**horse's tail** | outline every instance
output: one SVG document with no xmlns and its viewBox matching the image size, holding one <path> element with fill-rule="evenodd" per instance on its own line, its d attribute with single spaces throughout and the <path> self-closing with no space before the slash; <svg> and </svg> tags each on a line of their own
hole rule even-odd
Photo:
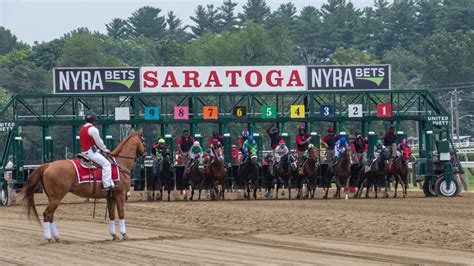
<svg viewBox="0 0 474 266">
<path fill-rule="evenodd" d="M 48 164 L 42 165 L 31 173 L 27 181 L 25 188 L 23 189 L 24 193 L 23 200 L 24 207 L 29 219 L 40 223 L 39 216 L 35 205 L 34 196 L 35 192 L 41 187 L 42 183 L 44 170 L 48 168 Z"/>
</svg>

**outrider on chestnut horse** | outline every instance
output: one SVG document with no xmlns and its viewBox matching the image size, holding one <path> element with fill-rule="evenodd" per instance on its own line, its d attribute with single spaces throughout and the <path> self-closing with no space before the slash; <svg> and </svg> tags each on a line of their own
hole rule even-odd
<svg viewBox="0 0 474 266">
<path fill-rule="evenodd" d="M 79 183 L 77 174 L 74 164 L 69 160 L 61 160 L 42 165 L 31 173 L 23 190 L 24 194 L 23 203 L 29 218 L 41 223 L 35 206 L 34 195 L 35 191 L 42 186 L 44 191 L 48 198 L 48 205 L 43 214 L 44 220 L 44 234 L 45 238 L 48 242 L 52 241 L 51 234 L 57 243 L 59 240 L 59 233 L 54 222 L 54 214 L 64 196 L 69 192 L 84 198 L 106 198 L 109 215 L 109 232 L 115 241 L 119 239 L 115 231 L 115 210 L 114 205 L 116 205 L 118 211 L 120 232 L 125 240 L 129 239 L 126 233 L 124 207 L 126 194 L 130 187 L 131 183 L 130 171 L 134 165 L 136 157 L 144 155 L 146 151 L 141 129 L 137 134 L 133 129 L 129 136 L 120 143 L 114 151 L 109 153 L 116 158 L 120 168 L 120 179 L 111 193 L 102 191 L 102 182 L 84 183 Z"/>
</svg>

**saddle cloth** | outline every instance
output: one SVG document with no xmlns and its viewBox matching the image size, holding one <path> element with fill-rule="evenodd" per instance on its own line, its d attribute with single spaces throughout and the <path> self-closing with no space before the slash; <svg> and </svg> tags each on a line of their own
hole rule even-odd
<svg viewBox="0 0 474 266">
<path fill-rule="evenodd" d="M 78 179 L 79 184 L 83 183 L 87 183 L 94 182 L 94 175 L 97 182 L 102 182 L 102 168 L 98 167 L 93 163 L 85 161 L 81 159 L 73 159 L 75 160 L 70 160 L 73 164 L 75 168 Z M 112 177 L 112 181 L 119 181 L 120 179 L 119 171 L 118 166 L 112 165 L 111 169 Z"/>
</svg>

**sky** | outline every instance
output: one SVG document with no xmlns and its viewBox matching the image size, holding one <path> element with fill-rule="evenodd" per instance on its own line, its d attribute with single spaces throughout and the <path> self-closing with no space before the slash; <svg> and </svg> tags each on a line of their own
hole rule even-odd
<svg viewBox="0 0 474 266">
<path fill-rule="evenodd" d="M 98 31 L 102 33 L 106 33 L 106 29 L 105 24 L 110 22 L 114 18 L 127 18 L 136 10 L 141 7 L 146 5 L 160 8 L 165 15 L 168 11 L 173 11 L 178 17 L 182 19 L 184 24 L 193 24 L 189 17 L 193 15 L 195 9 L 199 4 L 203 5 L 212 4 L 215 6 L 220 6 L 224 0 L 202 0 L 198 1 L 184 0 L 103 0 L 97 1 L 83 0 L 0 0 L 0 25 L 10 30 L 16 35 L 19 40 L 32 45 L 34 41 L 45 42 L 58 38 L 71 31 L 80 27 L 86 27 L 93 31 Z M 299 12 L 304 6 L 312 5 L 319 8 L 327 0 L 292 0 Z M 350 0 L 356 7 L 360 8 L 373 5 L 373 0 Z M 269 5 L 272 11 L 277 9 L 280 4 L 288 2 L 290 0 L 267 0 L 267 5 Z M 240 12 L 242 7 L 248 0 L 233 0 L 238 3 L 236 11 Z"/>
</svg>

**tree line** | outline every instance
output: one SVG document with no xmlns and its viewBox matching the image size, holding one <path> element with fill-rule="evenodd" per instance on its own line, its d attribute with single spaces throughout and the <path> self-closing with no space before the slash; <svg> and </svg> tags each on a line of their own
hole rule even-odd
<svg viewBox="0 0 474 266">
<path fill-rule="evenodd" d="M 191 17 L 192 23 L 187 25 L 171 11 L 165 14 L 159 7 L 144 6 L 134 11 L 126 18 L 115 18 L 106 25 L 106 34 L 80 27 L 51 41 L 28 45 L 22 42 L 8 29 L 0 26 L 0 99 L 16 93 L 52 92 L 52 68 L 59 66 L 75 67 L 164 66 L 251 65 L 269 65 L 362 64 L 383 63 L 392 65 L 392 88 L 428 88 L 441 97 L 446 94 L 447 89 L 455 87 L 472 91 L 474 87 L 474 0 L 375 0 L 373 6 L 360 8 L 345 0 L 327 0 L 321 7 L 307 6 L 299 10 L 290 2 L 281 5 L 275 10 L 271 10 L 265 0 L 249 0 L 242 5 L 241 12 L 236 11 L 238 4 L 231 0 L 224 0 L 221 5 L 198 5 Z M 460 105 L 464 112 L 468 112 L 468 105 Z M 465 126 L 464 132 L 472 132 L 471 126 Z"/>
</svg>

